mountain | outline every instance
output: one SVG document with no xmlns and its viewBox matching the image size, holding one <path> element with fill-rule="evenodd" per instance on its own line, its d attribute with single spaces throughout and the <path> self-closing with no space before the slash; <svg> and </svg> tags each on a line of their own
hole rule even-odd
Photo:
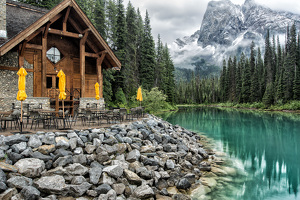
<svg viewBox="0 0 300 200">
<path fill-rule="evenodd" d="M 234 56 L 243 52 L 247 55 L 250 51 L 250 44 L 253 40 L 256 46 L 261 48 L 262 53 L 264 53 L 264 44 L 265 36 L 268 29 L 270 32 L 270 36 L 274 35 L 277 42 L 277 36 L 280 38 L 281 44 L 284 44 L 287 27 L 295 23 L 296 27 L 300 27 L 300 15 L 294 14 L 289 12 L 275 11 L 257 4 L 252 0 L 246 0 L 243 5 L 235 5 L 229 0 L 222 0 L 220 1 L 210 1 L 205 12 L 200 29 L 196 31 L 193 35 L 177 39 L 170 45 L 171 53 L 176 68 L 186 68 L 193 69 L 197 66 L 204 60 L 211 65 L 222 65 L 222 61 L 230 56 Z"/>
</svg>

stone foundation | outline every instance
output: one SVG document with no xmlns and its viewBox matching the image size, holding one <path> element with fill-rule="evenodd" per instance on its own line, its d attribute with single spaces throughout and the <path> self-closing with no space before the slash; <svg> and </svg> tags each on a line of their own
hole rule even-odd
<svg viewBox="0 0 300 200">
<path fill-rule="evenodd" d="M 23 100 L 23 105 L 25 104 L 29 104 L 30 109 L 34 108 L 38 108 L 40 104 L 41 106 L 42 104 L 42 108 L 45 109 L 49 110 L 50 108 L 50 98 L 46 97 L 28 97 L 24 102 Z M 0 111 L 8 111 L 12 110 L 12 106 L 13 102 L 15 104 L 15 108 L 20 108 L 21 106 L 21 102 L 17 100 L 15 99 L 17 98 L 0 98 Z"/>
<path fill-rule="evenodd" d="M 90 107 L 95 107 L 95 104 L 97 104 L 97 108 L 104 109 L 105 107 L 105 105 L 104 98 L 99 98 L 101 99 L 97 100 L 94 98 L 80 98 L 80 102 L 79 109 L 85 109 L 85 107 L 86 109 L 88 102 Z"/>
</svg>

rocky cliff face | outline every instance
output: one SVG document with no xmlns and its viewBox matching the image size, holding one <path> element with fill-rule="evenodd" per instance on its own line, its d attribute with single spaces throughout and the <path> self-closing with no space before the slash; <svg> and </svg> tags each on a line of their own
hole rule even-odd
<svg viewBox="0 0 300 200">
<path fill-rule="evenodd" d="M 212 1 L 208 3 L 207 9 L 202 22 L 200 30 L 197 30 L 193 35 L 184 37 L 175 41 L 171 46 L 173 59 L 176 67 L 189 68 L 196 66 L 198 61 L 203 58 L 208 62 L 216 64 L 220 64 L 222 60 L 238 54 L 242 52 L 248 53 L 250 48 L 250 43 L 254 40 L 256 47 L 260 47 L 263 53 L 264 47 L 264 38 L 268 29 L 271 35 L 279 36 L 283 44 L 287 27 L 293 25 L 291 24 L 296 23 L 296 27 L 300 27 L 300 15 L 293 14 L 288 12 L 283 12 L 275 11 L 257 4 L 252 0 L 246 0 L 243 5 L 235 5 L 229 0 L 222 0 L 220 1 Z"/>
</svg>

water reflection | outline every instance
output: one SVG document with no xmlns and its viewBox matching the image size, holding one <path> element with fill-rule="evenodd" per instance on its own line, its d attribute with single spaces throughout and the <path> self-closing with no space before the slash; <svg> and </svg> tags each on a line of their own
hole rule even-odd
<svg viewBox="0 0 300 200">
<path fill-rule="evenodd" d="M 248 174 L 248 181 L 245 181 L 246 186 L 243 194 L 243 199 L 285 199 L 289 198 L 296 199 L 299 189 L 299 177 L 300 161 L 299 157 L 300 151 L 298 143 L 300 140 L 300 116 L 293 114 L 283 114 L 246 111 L 239 111 L 231 109 L 224 109 L 201 107 L 199 108 L 189 108 L 181 109 L 177 112 L 161 116 L 166 120 L 174 124 L 178 124 L 188 129 L 203 132 L 216 141 L 221 141 L 223 147 L 223 151 L 227 152 L 230 156 L 241 160 Z"/>
</svg>

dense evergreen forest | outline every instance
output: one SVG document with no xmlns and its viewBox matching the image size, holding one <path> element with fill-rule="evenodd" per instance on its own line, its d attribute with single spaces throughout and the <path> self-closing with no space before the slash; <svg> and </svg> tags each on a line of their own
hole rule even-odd
<svg viewBox="0 0 300 200">
<path fill-rule="evenodd" d="M 174 67 L 167 45 L 162 42 L 158 34 L 156 45 L 151 32 L 150 18 L 147 10 L 144 19 L 143 19 L 139 10 L 134 8 L 130 1 L 126 8 L 123 4 L 123 0 L 75 0 L 94 25 L 104 39 L 109 45 L 120 61 L 122 65 L 121 71 L 109 70 L 104 70 L 103 93 L 106 103 L 118 105 L 126 105 L 132 101 L 132 97 L 136 95 L 137 88 L 141 85 L 145 91 L 154 88 L 158 88 L 162 93 L 166 95 L 166 100 L 171 103 L 175 102 L 175 96 Z M 58 4 L 61 0 L 18 0 L 26 3 L 50 9 Z"/>
<path fill-rule="evenodd" d="M 208 78 L 202 79 L 197 75 L 193 73 L 190 81 L 180 80 L 176 89 L 177 103 L 184 104 L 197 103 L 195 104 L 224 102 L 247 103 L 261 102 L 265 106 L 269 106 L 273 104 L 281 104 L 286 103 L 292 100 L 300 100 L 300 36 L 297 32 L 295 25 L 287 28 L 285 45 L 281 45 L 278 36 L 276 40 L 274 35 L 271 39 L 269 31 L 266 33 L 264 55 L 262 59 L 260 47 L 256 49 L 253 41 L 250 47 L 251 52 L 248 58 L 243 52 L 239 57 L 235 56 L 223 61 L 223 68 L 220 77 L 216 76 Z"/>
</svg>

